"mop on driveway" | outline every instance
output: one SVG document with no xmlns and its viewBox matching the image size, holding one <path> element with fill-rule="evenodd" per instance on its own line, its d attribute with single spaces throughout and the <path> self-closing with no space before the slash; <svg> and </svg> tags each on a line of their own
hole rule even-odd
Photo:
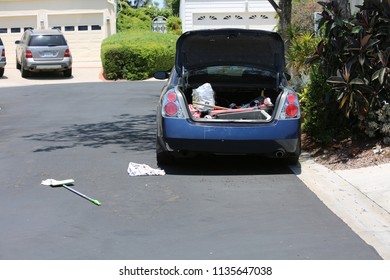
<svg viewBox="0 0 390 280">
<path fill-rule="evenodd" d="M 68 185 L 72 185 L 74 184 L 74 180 L 72 179 L 60 180 L 50 179 L 46 179 L 41 182 L 42 186 L 43 185 L 54 187 L 58 187 L 61 186 L 76 194 L 93 203 L 98 206 L 102 205 L 101 204 L 98 200 L 94 199 L 91 198 L 69 187 Z"/>
</svg>

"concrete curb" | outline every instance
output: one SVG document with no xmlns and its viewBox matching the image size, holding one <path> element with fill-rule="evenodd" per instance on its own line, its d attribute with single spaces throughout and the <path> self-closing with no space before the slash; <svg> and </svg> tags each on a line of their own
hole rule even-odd
<svg viewBox="0 0 390 280">
<path fill-rule="evenodd" d="M 300 161 L 300 166 L 290 166 L 292 170 L 303 183 L 332 211 L 339 217 L 355 232 L 370 245 L 373 246 L 383 259 L 390 260 L 390 214 L 382 207 L 372 200 L 353 185 L 335 172 L 322 165 L 318 164 L 306 154 L 302 154 Z"/>
</svg>

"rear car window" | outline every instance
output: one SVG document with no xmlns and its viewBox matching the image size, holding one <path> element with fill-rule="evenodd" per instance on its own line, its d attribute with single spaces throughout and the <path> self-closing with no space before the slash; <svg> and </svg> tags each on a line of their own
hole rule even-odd
<svg viewBox="0 0 390 280">
<path fill-rule="evenodd" d="M 0 37 L 0 44 L 2 47 L 3 43 L 2 41 Z"/>
<path fill-rule="evenodd" d="M 36 36 L 32 36 L 29 43 L 29 46 L 43 46 L 56 45 L 54 46 L 62 45 L 66 45 L 66 43 L 65 38 L 61 35 L 40 35 Z"/>
</svg>

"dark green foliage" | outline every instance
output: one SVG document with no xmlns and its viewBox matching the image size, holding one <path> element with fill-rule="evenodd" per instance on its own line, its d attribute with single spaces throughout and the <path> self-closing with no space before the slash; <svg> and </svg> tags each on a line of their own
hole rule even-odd
<svg viewBox="0 0 390 280">
<path fill-rule="evenodd" d="M 169 70 L 174 65 L 175 45 L 178 36 L 173 35 L 156 33 L 149 31 L 132 31 L 115 34 L 103 41 L 101 55 L 105 78 L 114 80 L 118 79 L 139 80 L 151 77 L 154 72 L 158 70 Z"/>
<path fill-rule="evenodd" d="M 331 87 L 326 83 L 327 76 L 322 71 L 318 69 L 318 66 L 313 66 L 310 76 L 310 81 L 304 90 L 299 94 L 303 115 L 303 131 L 307 133 L 312 138 L 317 142 L 326 145 L 331 143 L 333 139 L 337 138 L 337 135 L 339 131 L 345 130 L 346 124 L 338 112 L 338 105 L 333 94 L 331 94 Z"/>
<path fill-rule="evenodd" d="M 353 129 L 365 127 L 366 118 L 371 112 L 379 110 L 385 103 L 390 101 L 389 57 L 390 49 L 390 9 L 388 1 L 372 0 L 365 1 L 356 15 L 348 19 L 344 19 L 344 12 L 337 1 L 317 2 L 323 6 L 322 19 L 320 25 L 323 35 L 323 39 L 317 46 L 316 55 L 308 61 L 312 63 L 318 62 L 320 66 L 319 70 L 332 87 L 332 98 L 336 100 L 340 111 L 344 117 L 344 122 L 354 123 Z"/>
</svg>

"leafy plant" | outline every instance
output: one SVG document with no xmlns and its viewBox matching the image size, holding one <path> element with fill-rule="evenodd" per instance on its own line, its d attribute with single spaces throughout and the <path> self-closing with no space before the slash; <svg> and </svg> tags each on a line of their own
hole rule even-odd
<svg viewBox="0 0 390 280">
<path fill-rule="evenodd" d="M 295 34 L 308 33 L 314 33 L 314 12 L 320 11 L 320 7 L 316 1 L 308 0 L 293 0 L 292 5 L 291 25 L 289 33 L 291 38 L 295 37 Z"/>
<path fill-rule="evenodd" d="M 292 77 L 290 83 L 296 91 L 300 91 L 306 85 L 310 71 L 310 68 L 306 62 L 306 61 L 312 54 L 319 40 L 313 33 L 304 32 L 296 35 L 291 39 L 289 47 L 286 54 L 287 66 Z"/>
<path fill-rule="evenodd" d="M 363 116 L 367 114 L 369 110 L 369 103 L 367 97 L 370 93 L 375 93 L 374 89 L 367 85 L 365 83 L 362 79 L 358 78 L 351 78 L 351 67 L 352 63 L 346 63 L 341 71 L 341 76 L 333 76 L 327 79 L 327 82 L 333 84 L 333 88 L 337 94 L 337 100 L 339 103 L 339 109 L 345 108 L 345 114 L 348 118 L 352 111 L 353 114 L 359 116 L 359 115 Z"/>
<path fill-rule="evenodd" d="M 174 16 L 172 16 L 168 18 L 166 23 L 168 31 L 168 33 L 178 35 L 182 34 L 182 26 L 180 17 Z"/>
<path fill-rule="evenodd" d="M 364 127 L 363 128 L 366 134 L 370 137 L 375 137 L 379 135 L 383 136 L 383 142 L 386 144 L 390 144 L 390 105 L 389 103 L 385 103 L 382 107 L 382 108 L 374 112 L 370 112 L 370 113 L 368 117 L 364 123 Z"/>
<path fill-rule="evenodd" d="M 126 7 L 122 9 L 117 18 L 117 28 L 118 32 L 121 32 L 129 30 L 149 30 L 151 29 L 152 19 L 149 15 L 145 14 L 145 12 L 141 9 L 134 9 L 130 7 Z"/>
<path fill-rule="evenodd" d="M 332 91 L 339 105 L 338 109 L 343 110 L 346 118 L 357 119 L 364 123 L 367 116 L 381 108 L 383 102 L 388 103 L 390 94 L 389 72 L 390 34 L 389 22 L 390 10 L 389 1 L 373 0 L 364 2 L 356 16 L 346 19 L 338 1 L 318 2 L 323 7 L 322 18 L 319 24 L 323 38 L 317 47 L 315 55 L 307 61 L 311 63 L 318 62 L 324 74 L 328 76 L 327 82 L 332 86 Z M 366 125 L 360 123 L 360 128 Z"/>
<path fill-rule="evenodd" d="M 338 109 L 338 105 L 333 94 L 331 94 L 331 88 L 326 81 L 327 77 L 321 70 L 318 65 L 314 65 L 311 70 L 310 76 L 310 80 L 306 87 L 299 93 L 300 102 L 302 107 L 303 131 L 309 135 L 315 141 L 324 145 L 330 144 L 334 138 L 338 135 L 340 130 L 346 132 L 348 127 L 346 122 L 340 118 L 340 114 L 337 114 Z"/>
</svg>

